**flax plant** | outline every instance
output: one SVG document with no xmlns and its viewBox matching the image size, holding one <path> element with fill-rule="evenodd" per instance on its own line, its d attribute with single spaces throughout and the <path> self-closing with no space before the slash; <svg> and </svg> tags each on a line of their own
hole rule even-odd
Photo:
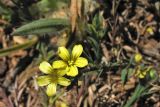
<svg viewBox="0 0 160 107">
<path fill-rule="evenodd" d="M 47 86 L 47 88 L 46 92 L 48 96 L 53 96 L 56 92 L 57 84 L 64 86 L 66 86 L 70 85 L 71 81 L 68 79 L 64 77 L 62 77 L 66 74 L 66 70 L 64 69 L 57 69 L 59 70 L 53 69 L 53 65 L 52 67 L 48 62 L 45 61 L 41 63 L 39 67 L 39 69 L 46 75 L 42 76 L 39 76 L 37 79 L 37 81 L 39 86 Z"/>
<path fill-rule="evenodd" d="M 61 59 L 61 60 L 54 61 L 53 64 L 53 68 L 56 69 L 60 69 L 65 68 L 67 69 L 67 73 L 65 73 L 69 76 L 76 77 L 74 76 L 78 75 L 78 67 L 81 68 L 82 68 L 88 65 L 88 60 L 86 58 L 82 57 L 80 57 L 81 53 L 82 55 L 83 49 L 82 45 L 78 44 L 80 45 L 76 45 L 74 46 L 71 54 L 69 52 L 65 47 L 59 47 L 58 52 L 58 54 Z"/>
</svg>

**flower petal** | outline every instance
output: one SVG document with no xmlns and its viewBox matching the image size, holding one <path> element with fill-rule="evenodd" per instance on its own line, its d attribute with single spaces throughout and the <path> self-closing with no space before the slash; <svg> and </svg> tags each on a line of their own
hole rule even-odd
<svg viewBox="0 0 160 107">
<path fill-rule="evenodd" d="M 54 61 L 52 65 L 53 68 L 55 69 L 59 69 L 67 67 L 67 63 L 62 60 L 56 60 L 58 61 Z"/>
<path fill-rule="evenodd" d="M 86 58 L 80 57 L 78 58 L 77 59 L 74 64 L 76 64 L 74 65 L 81 68 L 84 67 L 88 65 L 88 60 Z"/>
<path fill-rule="evenodd" d="M 53 96 L 56 92 L 56 88 L 57 84 L 53 83 L 52 83 L 48 85 L 47 88 L 46 92 L 48 96 Z"/>
<path fill-rule="evenodd" d="M 76 45 L 73 47 L 72 54 L 72 60 L 74 61 L 75 60 L 82 54 L 83 50 L 83 49 L 82 45 L 78 44 L 80 45 Z"/>
<path fill-rule="evenodd" d="M 59 77 L 58 80 L 58 84 L 63 85 L 61 86 L 66 86 L 70 85 L 71 81 L 68 79 L 63 77 Z"/>
<path fill-rule="evenodd" d="M 68 76 L 72 76 L 73 77 L 77 75 L 78 75 L 78 70 L 76 66 L 71 66 L 70 68 L 69 66 L 69 71 L 67 73 Z"/>
<path fill-rule="evenodd" d="M 39 86 L 44 86 L 48 85 L 51 81 L 51 78 L 48 76 L 40 76 L 37 78 L 37 82 Z"/>
<path fill-rule="evenodd" d="M 44 61 L 41 63 L 40 63 L 39 67 L 40 71 L 41 71 L 46 74 L 51 74 L 53 72 L 53 68 L 52 67 L 48 62 Z"/>
<path fill-rule="evenodd" d="M 141 79 L 145 78 L 145 77 L 147 73 L 148 72 L 137 70 L 136 74 L 134 75 Z"/>
<path fill-rule="evenodd" d="M 48 85 L 51 81 L 51 78 L 48 76 L 40 76 L 37 78 L 37 82 L 39 86 L 44 86 Z"/>
<path fill-rule="evenodd" d="M 64 61 L 68 61 L 70 58 L 70 56 L 68 50 L 64 47 L 59 47 L 58 49 L 58 53 L 59 57 L 63 59 Z"/>
<path fill-rule="evenodd" d="M 58 69 L 57 72 L 58 77 L 59 76 L 63 76 L 67 73 L 67 69 L 66 68 L 64 69 Z"/>
<path fill-rule="evenodd" d="M 145 78 L 146 74 L 146 72 L 143 72 L 139 74 L 138 77 L 142 79 Z"/>
</svg>

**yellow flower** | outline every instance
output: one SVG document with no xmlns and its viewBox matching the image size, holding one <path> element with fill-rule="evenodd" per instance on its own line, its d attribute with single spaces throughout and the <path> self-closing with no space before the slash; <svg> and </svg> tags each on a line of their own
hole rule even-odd
<svg viewBox="0 0 160 107">
<path fill-rule="evenodd" d="M 148 27 L 146 31 L 150 34 L 153 35 L 154 33 L 154 32 L 152 27 Z"/>
<path fill-rule="evenodd" d="M 142 55 L 139 53 L 137 53 L 134 58 L 136 63 L 138 63 L 142 61 Z"/>
<path fill-rule="evenodd" d="M 60 101 L 56 100 L 55 105 L 55 107 L 69 107 L 66 102 L 62 101 Z"/>
<path fill-rule="evenodd" d="M 141 79 L 145 78 L 147 74 L 151 69 L 153 67 L 149 66 L 151 67 L 146 68 L 142 70 L 141 68 L 140 70 L 140 67 L 137 68 L 136 73 L 135 75 Z"/>
<path fill-rule="evenodd" d="M 53 64 L 53 68 L 56 69 L 66 68 L 67 69 L 67 73 L 65 73 L 69 76 L 72 76 L 73 77 L 77 75 L 78 75 L 78 69 L 77 67 L 81 68 L 87 66 L 88 64 L 88 60 L 86 58 L 82 57 L 80 57 L 81 53 L 82 55 L 83 49 L 82 45 L 78 44 L 80 45 L 75 45 L 73 48 L 71 55 L 70 54 L 68 50 L 64 47 L 59 47 L 58 49 L 58 53 L 59 57 L 63 60 L 54 61 Z"/>
<path fill-rule="evenodd" d="M 53 65 L 52 67 L 48 62 L 44 61 L 45 62 L 40 63 L 39 69 L 45 74 L 47 74 L 43 76 L 39 76 L 37 79 L 37 82 L 39 86 L 47 86 L 47 88 L 46 92 L 48 96 L 53 96 L 56 92 L 57 83 L 58 84 L 63 86 L 67 86 L 70 85 L 71 81 L 70 83 L 70 80 L 64 77 L 62 77 L 66 74 L 66 70 L 62 69 L 57 70 L 53 69 Z"/>
<path fill-rule="evenodd" d="M 147 73 L 147 71 L 143 71 L 137 70 L 135 75 L 139 78 L 141 79 L 145 78 L 145 77 Z"/>
</svg>

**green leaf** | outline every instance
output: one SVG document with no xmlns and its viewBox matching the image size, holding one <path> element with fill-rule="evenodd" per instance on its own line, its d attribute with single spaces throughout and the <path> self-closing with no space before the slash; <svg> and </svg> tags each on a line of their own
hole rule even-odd
<svg viewBox="0 0 160 107">
<path fill-rule="evenodd" d="M 136 87 L 136 90 L 135 88 L 134 92 L 131 97 L 126 103 L 123 107 L 132 107 L 133 104 L 140 98 L 143 93 L 146 93 L 144 92 L 148 90 L 145 90 L 149 87 L 148 86 L 144 86 L 139 83 Z"/>
<path fill-rule="evenodd" d="M 127 73 L 128 75 L 127 70 L 127 68 L 124 68 L 121 72 L 121 78 L 122 84 L 125 84 L 127 79 Z"/>
<path fill-rule="evenodd" d="M 25 25 L 24 25 L 21 27 L 15 30 L 12 34 L 12 35 L 16 35 L 21 34 L 19 35 L 32 34 L 43 34 L 53 32 L 60 30 L 61 30 L 67 26 L 69 25 L 69 21 L 66 19 L 39 19 L 41 20 L 37 20 Z"/>
<path fill-rule="evenodd" d="M 6 56 L 12 53 L 13 52 L 14 52 L 21 49 L 25 49 L 30 47 L 34 45 L 38 40 L 38 39 L 35 35 L 32 39 L 23 44 L 12 46 L 14 47 L 10 47 L 5 49 L 0 49 L 0 57 Z"/>
<path fill-rule="evenodd" d="M 97 38 L 98 33 L 95 28 L 92 24 L 88 24 L 87 27 L 87 31 L 94 39 L 99 40 L 98 36 Z"/>
<path fill-rule="evenodd" d="M 103 20 L 103 16 L 99 13 L 95 15 L 92 22 L 93 25 L 97 30 L 102 28 Z"/>
<path fill-rule="evenodd" d="M 93 49 L 93 51 L 97 59 L 99 59 L 101 56 L 100 51 L 99 44 L 95 39 L 91 37 L 87 37 L 88 42 L 92 45 Z"/>
</svg>

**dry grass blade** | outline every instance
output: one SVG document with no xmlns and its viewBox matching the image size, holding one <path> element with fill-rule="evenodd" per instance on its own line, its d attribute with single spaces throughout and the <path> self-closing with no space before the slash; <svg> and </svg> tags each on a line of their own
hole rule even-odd
<svg viewBox="0 0 160 107">
<path fill-rule="evenodd" d="M 81 17 L 81 10 L 82 4 L 82 0 L 78 0 L 77 3 L 77 11 L 79 16 Z"/>
<path fill-rule="evenodd" d="M 72 33 L 74 31 L 76 27 L 76 22 L 79 14 L 80 17 L 81 15 L 81 7 L 82 3 L 81 5 L 82 1 L 80 0 L 71 0 L 70 11 L 70 15 L 71 21 Z"/>
<path fill-rule="evenodd" d="M 26 81 L 34 75 L 36 71 L 37 72 L 39 70 L 37 66 L 35 67 L 26 69 L 18 78 L 18 89 L 21 89 L 22 86 L 25 85 Z"/>
<path fill-rule="evenodd" d="M 13 105 L 9 100 L 6 94 L 4 89 L 0 87 L 0 107 L 13 107 Z"/>
</svg>

